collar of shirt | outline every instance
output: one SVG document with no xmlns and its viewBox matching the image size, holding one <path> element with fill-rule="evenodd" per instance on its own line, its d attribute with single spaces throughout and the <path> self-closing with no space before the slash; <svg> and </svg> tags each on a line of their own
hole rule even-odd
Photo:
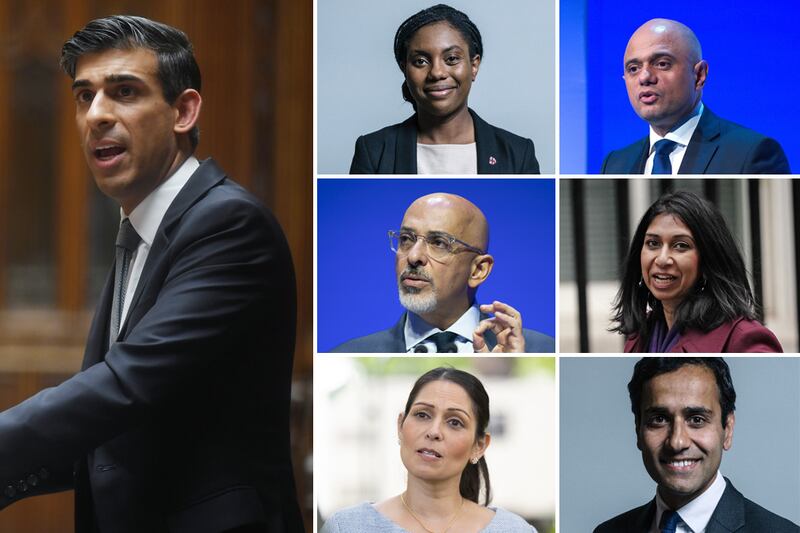
<svg viewBox="0 0 800 533">
<path fill-rule="evenodd" d="M 169 207 L 177 195 L 192 175 L 201 164 L 194 156 L 190 156 L 176 171 L 155 189 L 140 203 L 134 209 L 129 216 L 132 225 L 145 244 L 150 247 L 160 224 Z M 120 209 L 121 219 L 125 218 L 124 213 Z"/>
<path fill-rule="evenodd" d="M 480 311 L 476 306 L 472 306 L 454 323 L 445 330 L 458 334 L 461 338 L 456 341 L 460 353 L 464 351 L 472 353 L 472 333 L 478 325 L 480 321 Z M 419 316 L 409 311 L 405 322 L 404 329 L 405 345 L 407 348 L 407 353 L 413 351 L 414 347 L 425 339 L 434 334 L 443 331 L 438 328 L 429 324 Z"/>
<path fill-rule="evenodd" d="M 670 162 L 673 169 L 673 174 L 676 174 L 681 164 L 687 148 L 701 117 L 704 107 L 700 101 L 686 120 L 669 132 L 663 137 L 656 133 L 651 126 L 649 136 L 650 150 L 646 164 L 645 174 L 650 174 L 652 170 L 654 158 L 654 148 L 657 141 L 664 139 L 672 140 L 678 144 L 670 154 Z"/>
<path fill-rule="evenodd" d="M 714 480 L 709 488 L 693 500 L 677 510 L 681 520 L 676 531 L 678 533 L 703 533 L 726 488 L 726 483 L 719 470 Z M 669 509 L 657 492 L 656 501 L 657 509 L 652 531 L 658 532 L 658 526 L 663 512 Z"/>
</svg>

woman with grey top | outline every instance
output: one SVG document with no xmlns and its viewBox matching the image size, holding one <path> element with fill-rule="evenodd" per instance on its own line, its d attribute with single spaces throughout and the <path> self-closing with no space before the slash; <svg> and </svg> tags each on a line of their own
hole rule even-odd
<svg viewBox="0 0 800 533">
<path fill-rule="evenodd" d="M 481 382 L 471 374 L 457 369 L 440 367 L 427 372 L 418 379 L 411 390 L 403 413 L 398 416 L 398 435 L 401 459 L 408 473 L 406 489 L 403 493 L 378 503 L 365 503 L 336 512 L 323 525 L 321 533 L 536 533 L 535 529 L 518 516 L 500 508 L 488 507 L 491 495 L 488 469 L 484 455 L 492 439 L 486 431 L 489 420 L 489 398 Z"/>
</svg>

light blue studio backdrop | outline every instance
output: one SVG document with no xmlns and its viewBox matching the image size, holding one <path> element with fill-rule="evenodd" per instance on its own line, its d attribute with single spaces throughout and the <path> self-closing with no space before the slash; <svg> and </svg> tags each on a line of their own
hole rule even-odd
<svg viewBox="0 0 800 533">
<path fill-rule="evenodd" d="M 560 530 L 567 532 L 588 532 L 605 520 L 646 503 L 655 496 L 656 485 L 645 471 L 640 452 L 636 447 L 635 426 L 627 389 L 637 358 L 560 358 Z M 732 449 L 723 453 L 720 470 L 744 496 L 773 512 L 800 525 L 800 358 L 728 357 L 727 361 L 737 395 Z"/>
<path fill-rule="evenodd" d="M 495 260 L 494 270 L 476 294 L 479 303 L 501 300 L 522 312 L 524 326 L 553 336 L 555 329 L 555 221 L 554 180 L 542 178 L 530 179 L 408 179 L 320 179 L 317 183 L 317 318 L 318 352 L 326 352 L 345 341 L 393 326 L 404 311 L 398 301 L 393 252 L 389 248 L 387 231 L 399 228 L 406 208 L 417 198 L 433 192 L 449 192 L 468 198 L 484 212 L 490 227 L 490 252 Z"/>
<path fill-rule="evenodd" d="M 348 174 L 357 137 L 402 121 L 413 114 L 412 106 L 402 100 L 401 87 L 404 78 L 394 59 L 393 40 L 398 27 L 407 18 L 422 9 L 435 5 L 437 1 L 408 0 L 400 2 L 385 0 L 323 0 L 317 5 L 317 88 L 318 172 L 322 174 Z M 542 174 L 555 172 L 555 0 L 505 0 L 501 2 L 486 2 L 482 0 L 452 0 L 445 3 L 466 13 L 482 33 L 484 57 L 469 97 L 469 105 L 485 120 L 495 126 L 533 140 Z"/>
<path fill-rule="evenodd" d="M 767 2 L 754 2 L 750 0 L 675 0 L 664 3 L 643 3 L 631 0 L 560 0 L 560 171 L 567 174 L 598 173 L 605 156 L 612 150 L 624 147 L 648 134 L 648 126 L 635 113 L 630 105 L 622 76 L 624 51 L 631 34 L 647 20 L 659 17 L 677 20 L 691 27 L 702 44 L 704 58 L 709 62 L 709 72 L 702 100 L 715 114 L 778 140 L 786 151 L 793 173 L 800 173 L 800 144 L 795 123 L 800 112 L 800 101 L 794 93 L 800 84 L 800 70 L 793 65 L 796 53 L 800 48 L 800 32 L 797 26 L 800 4 L 797 0 L 771 0 Z"/>
</svg>

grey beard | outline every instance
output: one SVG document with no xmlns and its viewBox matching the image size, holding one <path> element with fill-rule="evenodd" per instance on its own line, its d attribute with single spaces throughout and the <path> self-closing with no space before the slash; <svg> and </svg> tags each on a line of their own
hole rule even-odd
<svg viewBox="0 0 800 533">
<path fill-rule="evenodd" d="M 410 292 L 408 288 L 400 286 L 398 289 L 399 298 L 401 305 L 409 311 L 419 315 L 429 313 L 435 310 L 438 303 L 436 294 L 433 290 L 425 294 L 417 292 Z"/>
</svg>

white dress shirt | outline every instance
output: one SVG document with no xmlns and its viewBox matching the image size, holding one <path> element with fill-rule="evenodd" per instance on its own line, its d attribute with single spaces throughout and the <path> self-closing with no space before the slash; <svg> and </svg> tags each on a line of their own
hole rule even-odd
<svg viewBox="0 0 800 533">
<path fill-rule="evenodd" d="M 726 482 L 718 470 L 715 479 L 707 490 L 681 508 L 676 510 L 681 519 L 676 527 L 676 533 L 704 533 L 712 515 L 720 500 L 726 487 Z M 662 514 L 669 509 L 657 492 L 656 501 L 656 511 L 655 518 L 650 530 L 654 533 L 659 533 L 659 525 Z"/>
<path fill-rule="evenodd" d="M 650 142 L 650 152 L 646 162 L 644 174 L 651 175 L 653 167 L 655 154 L 654 146 L 657 141 L 664 139 L 672 140 L 678 144 L 669 155 L 673 175 L 677 174 L 681 164 L 685 155 L 686 149 L 698 124 L 704 108 L 702 102 L 699 102 L 687 120 L 678 127 L 670 131 L 663 137 L 656 133 L 651 126 L 649 138 Z"/>
<path fill-rule="evenodd" d="M 429 324 L 419 316 L 409 311 L 407 317 L 404 328 L 405 345 L 408 353 L 412 353 L 417 345 L 422 344 L 427 348 L 429 353 L 436 353 L 436 345 L 431 341 L 423 341 L 428 337 L 443 330 Z M 472 341 L 472 334 L 480 322 L 480 312 L 477 306 L 472 306 L 453 324 L 446 329 L 460 336 L 454 341 L 459 353 L 474 353 Z"/>
<path fill-rule="evenodd" d="M 131 224 L 141 238 L 139 245 L 132 256 L 120 323 L 120 329 L 125 322 L 133 294 L 134 295 L 156 233 L 166 212 L 173 201 L 192 175 L 200 165 L 199 161 L 191 155 L 172 175 L 165 180 L 134 208 L 128 218 L 120 208 L 120 226 L 125 217 L 130 219 Z M 116 338 L 117 332 L 111 331 L 111 338 Z"/>
</svg>

